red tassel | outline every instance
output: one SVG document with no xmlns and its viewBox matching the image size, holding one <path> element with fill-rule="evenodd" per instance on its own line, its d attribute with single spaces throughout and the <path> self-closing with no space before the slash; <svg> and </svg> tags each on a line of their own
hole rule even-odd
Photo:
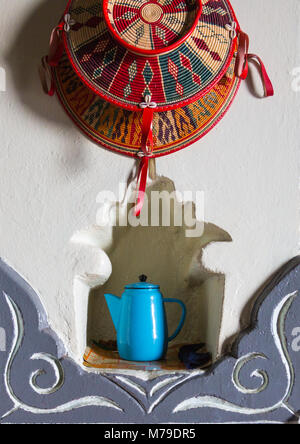
<svg viewBox="0 0 300 444">
<path fill-rule="evenodd" d="M 39 73 L 42 86 L 44 92 L 50 96 L 53 96 L 55 92 L 55 84 L 53 79 L 52 68 L 53 67 L 57 66 L 62 56 L 64 49 L 63 47 L 62 36 L 63 23 L 61 23 L 56 27 L 54 28 L 51 34 L 49 48 L 49 52 L 48 56 L 44 56 L 41 61 L 41 64 L 39 68 Z"/>
<path fill-rule="evenodd" d="M 149 161 L 149 157 L 151 157 L 153 146 L 152 121 L 153 123 L 153 108 L 147 107 L 143 110 L 142 127 L 142 133 L 141 150 L 139 154 L 138 154 L 141 159 L 139 166 L 137 181 L 138 187 L 137 199 L 134 211 L 137 218 L 139 216 L 144 203 L 144 199 L 147 181 Z"/>
<path fill-rule="evenodd" d="M 146 187 L 147 182 L 148 170 L 149 162 L 149 158 L 145 156 L 141 160 L 139 165 L 139 169 L 137 181 L 138 185 L 138 192 L 137 199 L 135 207 L 135 216 L 137 217 L 139 216 L 143 206 Z"/>
<path fill-rule="evenodd" d="M 55 86 L 52 73 L 52 69 L 48 62 L 48 56 L 46 56 L 41 59 L 41 64 L 39 68 L 39 74 L 43 90 L 47 95 L 52 96 L 54 95 L 55 91 Z"/>
<path fill-rule="evenodd" d="M 240 30 L 239 35 L 239 43 L 235 68 L 236 74 L 239 78 L 243 80 L 247 78 L 248 72 L 249 70 L 248 61 L 252 59 L 256 59 L 260 65 L 262 81 L 264 88 L 265 93 L 265 97 L 274 96 L 274 89 L 271 81 L 268 75 L 265 67 L 261 59 L 257 55 L 248 53 L 249 47 L 249 36 Z"/>
<path fill-rule="evenodd" d="M 62 56 L 64 49 L 62 39 L 62 33 L 63 25 L 62 23 L 58 25 L 58 26 L 54 28 L 51 34 L 49 46 L 48 62 L 50 66 L 57 66 Z"/>
</svg>

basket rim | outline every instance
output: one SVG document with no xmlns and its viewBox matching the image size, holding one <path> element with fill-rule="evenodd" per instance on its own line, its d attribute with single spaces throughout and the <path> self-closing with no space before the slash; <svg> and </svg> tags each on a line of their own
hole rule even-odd
<svg viewBox="0 0 300 444">
<path fill-rule="evenodd" d="M 147 57 L 155 56 L 163 54 L 172 51 L 178 47 L 188 39 L 195 29 L 198 23 L 202 13 L 203 5 L 201 0 L 195 0 L 197 4 L 198 10 L 194 20 L 191 26 L 187 32 L 179 39 L 170 45 L 163 48 L 155 49 L 152 50 L 140 48 L 130 44 L 120 37 L 120 36 L 115 30 L 109 18 L 108 9 L 108 4 L 110 0 L 103 0 L 103 12 L 106 24 L 111 34 L 116 41 L 131 52 Z M 145 4 L 157 3 L 157 0 L 150 1 Z"/>
</svg>

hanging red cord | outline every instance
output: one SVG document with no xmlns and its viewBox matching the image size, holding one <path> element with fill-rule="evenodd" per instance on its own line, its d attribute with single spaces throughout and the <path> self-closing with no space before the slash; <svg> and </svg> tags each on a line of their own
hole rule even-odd
<svg viewBox="0 0 300 444">
<path fill-rule="evenodd" d="M 252 59 L 256 59 L 260 66 L 262 81 L 264 88 L 265 93 L 265 97 L 274 96 L 274 89 L 271 81 L 268 75 L 265 67 L 261 59 L 257 55 L 248 53 L 249 47 L 249 37 L 245 32 L 239 31 L 239 44 L 237 54 L 236 67 L 235 65 L 236 74 L 239 78 L 243 80 L 247 78 L 249 70 L 248 62 Z"/>
</svg>

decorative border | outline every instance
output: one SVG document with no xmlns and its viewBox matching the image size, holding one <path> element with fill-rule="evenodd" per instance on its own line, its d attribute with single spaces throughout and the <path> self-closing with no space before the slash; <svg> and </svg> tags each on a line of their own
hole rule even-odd
<svg viewBox="0 0 300 444">
<path fill-rule="evenodd" d="M 0 422 L 5 423 L 160 423 L 164 422 L 173 423 L 280 422 L 299 422 L 300 399 L 299 395 L 300 353 L 300 299 L 298 294 L 300 286 L 300 257 L 296 257 L 283 267 L 269 282 L 258 298 L 252 313 L 252 327 L 241 334 L 234 346 L 231 353 L 216 364 L 209 372 L 197 371 L 168 374 L 152 373 L 146 376 L 142 373 L 127 374 L 121 371 L 102 375 L 85 372 L 69 358 L 60 356 L 59 348 L 61 344 L 47 325 L 45 312 L 32 288 L 14 271 L 0 261 L 0 327 L 6 334 L 8 351 L 0 351 L 0 372 L 3 382 L 0 394 Z M 43 369 L 36 369 L 36 363 L 44 362 Z"/>
</svg>

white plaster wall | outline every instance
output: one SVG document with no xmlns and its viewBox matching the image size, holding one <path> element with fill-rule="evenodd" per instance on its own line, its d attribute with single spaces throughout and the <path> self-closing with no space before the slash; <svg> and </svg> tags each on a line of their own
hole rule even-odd
<svg viewBox="0 0 300 444">
<path fill-rule="evenodd" d="M 132 160 L 100 149 L 84 138 L 71 123 L 55 99 L 50 99 L 42 94 L 36 70 L 40 56 L 46 52 L 49 32 L 64 8 L 66 0 L 0 0 L 0 65 L 7 71 L 7 91 L 0 93 L 0 132 L 1 138 L 0 161 L 0 256 L 25 277 L 41 297 L 49 316 L 50 324 L 64 340 L 71 354 L 75 349 L 74 320 L 72 281 L 77 271 L 85 271 L 88 263 L 94 264 L 94 259 L 68 242 L 75 231 L 95 223 L 97 207 L 96 196 L 103 189 L 117 191 L 119 181 L 126 179 L 133 164 Z M 222 341 L 234 335 L 240 327 L 240 315 L 257 290 L 276 269 L 298 252 L 299 228 L 299 199 L 298 190 L 299 168 L 299 137 L 300 93 L 293 92 L 291 71 L 300 64 L 299 42 L 300 0 L 232 0 L 241 25 L 251 38 L 251 50 L 261 55 L 274 82 L 276 95 L 273 99 L 260 100 L 252 96 L 244 82 L 228 115 L 206 138 L 185 150 L 158 160 L 157 165 L 158 172 L 174 180 L 178 190 L 205 190 L 205 219 L 230 233 L 233 243 L 213 244 L 207 248 L 204 257 L 206 267 L 226 273 L 225 312 L 221 331 Z"/>
</svg>

